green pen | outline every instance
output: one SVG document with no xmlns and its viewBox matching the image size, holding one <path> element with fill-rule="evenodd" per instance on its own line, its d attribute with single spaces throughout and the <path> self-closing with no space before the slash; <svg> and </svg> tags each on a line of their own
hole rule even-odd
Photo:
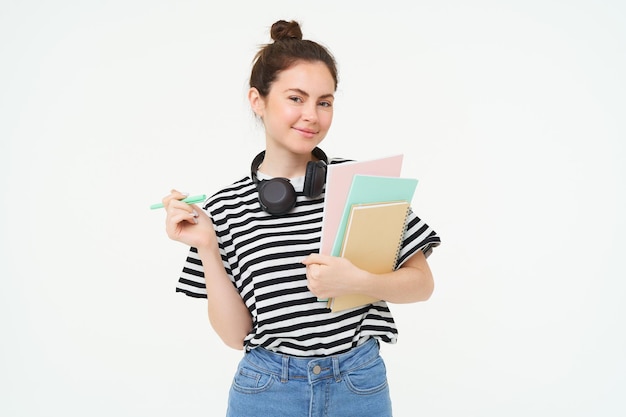
<svg viewBox="0 0 626 417">
<path fill-rule="evenodd" d="M 179 201 L 181 201 L 190 204 L 200 203 L 206 200 L 206 196 L 207 195 L 203 194 L 202 195 L 190 196 L 185 198 Z M 164 205 L 161 203 L 151 204 L 150 209 L 155 209 L 164 208 Z"/>
</svg>

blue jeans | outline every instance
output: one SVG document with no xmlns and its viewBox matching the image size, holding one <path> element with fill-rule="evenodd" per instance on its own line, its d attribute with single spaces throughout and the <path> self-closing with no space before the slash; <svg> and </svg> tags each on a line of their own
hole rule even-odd
<svg viewBox="0 0 626 417">
<path fill-rule="evenodd" d="M 378 342 L 373 338 L 368 341 L 346 353 L 333 356 L 307 358 L 290 356 L 271 352 L 262 348 L 257 348 L 245 354 L 239 365 L 229 393 L 227 417 L 346 417 L 351 416 L 392 417 L 391 403 L 385 365 L 380 355 Z"/>
</svg>

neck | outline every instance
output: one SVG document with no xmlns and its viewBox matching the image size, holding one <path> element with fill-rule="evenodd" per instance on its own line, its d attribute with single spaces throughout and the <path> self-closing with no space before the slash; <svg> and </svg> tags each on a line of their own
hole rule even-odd
<svg viewBox="0 0 626 417">
<path fill-rule="evenodd" d="M 296 154 L 286 151 L 283 152 L 269 149 L 267 149 L 261 165 L 259 167 L 259 171 L 273 177 L 277 177 L 294 178 L 304 176 L 306 172 L 306 166 L 309 161 L 318 160 L 312 153 L 306 154 Z"/>
</svg>

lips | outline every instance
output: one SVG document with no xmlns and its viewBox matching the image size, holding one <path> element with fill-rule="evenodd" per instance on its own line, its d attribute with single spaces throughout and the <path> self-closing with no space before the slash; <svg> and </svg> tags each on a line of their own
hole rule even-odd
<svg viewBox="0 0 626 417">
<path fill-rule="evenodd" d="M 311 129 L 294 127 L 292 128 L 297 131 L 306 137 L 312 137 L 318 133 L 318 131 Z"/>
</svg>

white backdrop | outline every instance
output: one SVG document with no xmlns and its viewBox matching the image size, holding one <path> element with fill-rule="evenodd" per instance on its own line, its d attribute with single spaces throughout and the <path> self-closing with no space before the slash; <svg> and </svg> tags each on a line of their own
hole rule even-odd
<svg viewBox="0 0 626 417">
<path fill-rule="evenodd" d="M 296 2 L 290 1 L 236 2 L 132 0 L 120 1 L 4 1 L 0 5 L 0 227 L 2 289 L 0 293 L 0 416 L 223 416 L 227 392 L 240 352 L 224 347 L 209 327 L 204 303 L 173 292 L 187 248 L 165 237 L 162 212 L 147 209 L 173 187 L 195 194 L 212 192 L 246 174 L 251 159 L 263 146 L 263 133 L 245 102 L 246 83 L 256 46 L 269 41 L 268 27 L 278 18 L 300 20 L 305 36 L 327 45 L 339 60 L 340 78 L 334 125 L 323 146 L 329 155 L 363 159 L 405 153 L 404 175 L 420 179 L 413 208 L 441 234 L 443 242 L 430 259 L 438 287 L 429 302 L 392 307 L 401 331 L 398 345 L 384 346 L 396 416 L 623 416 L 626 412 L 626 316 L 624 190 L 626 151 L 626 8 L 621 1 L 476 1 Z"/>
</svg>

